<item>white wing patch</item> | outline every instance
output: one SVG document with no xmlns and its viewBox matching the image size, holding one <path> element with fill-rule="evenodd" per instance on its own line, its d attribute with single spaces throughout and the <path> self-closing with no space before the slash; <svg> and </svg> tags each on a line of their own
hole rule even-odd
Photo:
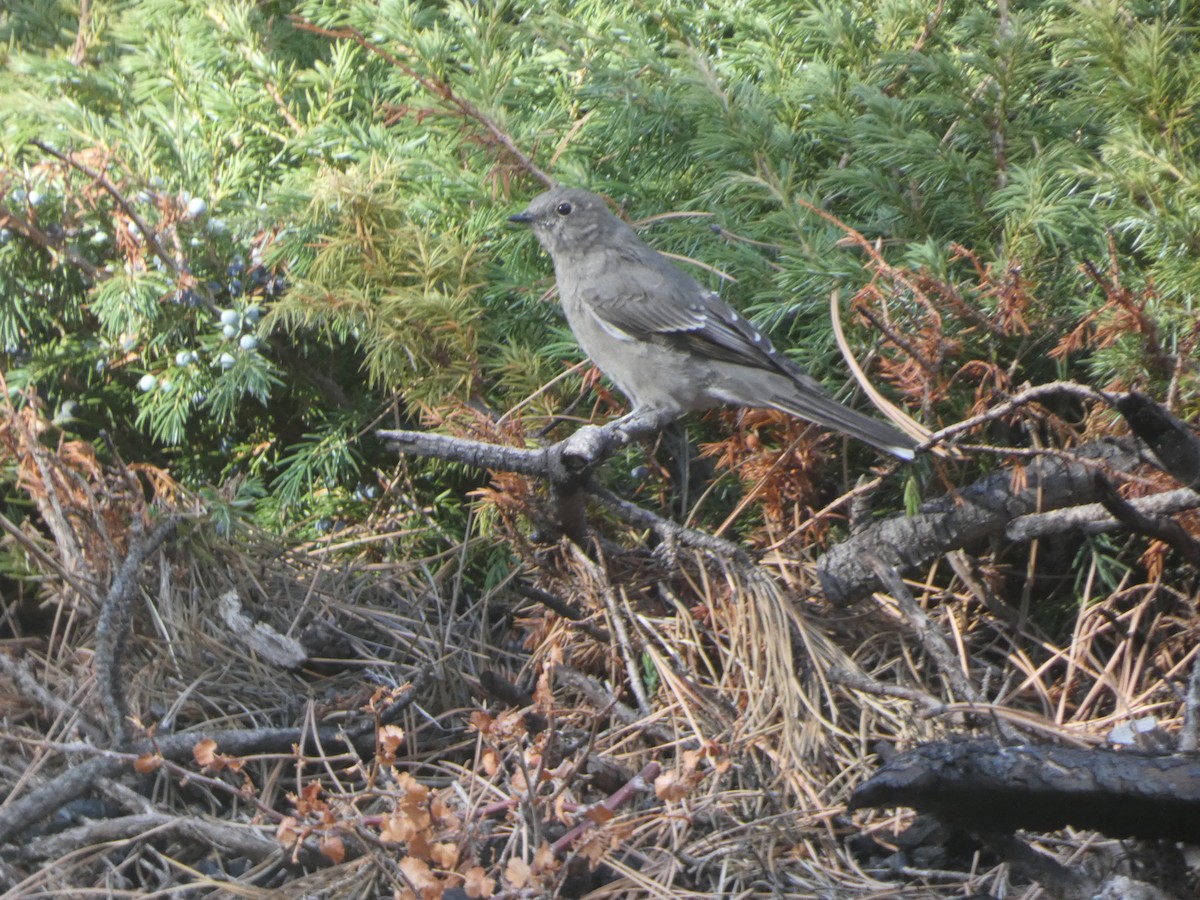
<svg viewBox="0 0 1200 900">
<path fill-rule="evenodd" d="M 617 340 L 625 342 L 637 342 L 637 338 L 630 334 L 618 328 L 603 317 L 594 313 L 589 309 L 588 311 L 592 318 L 605 333 Z"/>
</svg>

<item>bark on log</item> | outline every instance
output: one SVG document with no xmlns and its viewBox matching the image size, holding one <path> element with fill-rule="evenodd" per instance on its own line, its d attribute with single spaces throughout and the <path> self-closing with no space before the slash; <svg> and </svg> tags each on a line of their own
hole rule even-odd
<svg viewBox="0 0 1200 900">
<path fill-rule="evenodd" d="M 1025 483 L 1018 491 L 1013 488 L 1014 477 L 1011 471 L 998 472 L 948 496 L 923 504 L 916 516 L 893 516 L 832 547 L 817 563 L 817 572 L 823 591 L 831 603 L 844 606 L 864 598 L 880 586 L 870 561 L 872 554 L 898 570 L 908 572 L 947 552 L 969 546 L 995 535 L 1002 535 L 1008 522 L 1019 516 L 1098 500 L 1095 474 L 1100 467 L 1124 472 L 1141 461 L 1132 441 L 1111 440 L 1097 442 L 1075 450 L 1075 459 L 1053 456 L 1038 458 L 1025 465 Z"/>
<path fill-rule="evenodd" d="M 1006 834 L 1018 829 L 1052 831 L 1066 826 L 1099 831 L 1109 836 L 1169 840 L 1200 843 L 1200 755 L 1149 756 L 1108 750 L 1000 745 L 990 740 L 963 740 L 928 744 L 896 756 L 853 793 L 849 809 L 905 806 L 934 815 L 946 822 L 975 833 Z"/>
</svg>

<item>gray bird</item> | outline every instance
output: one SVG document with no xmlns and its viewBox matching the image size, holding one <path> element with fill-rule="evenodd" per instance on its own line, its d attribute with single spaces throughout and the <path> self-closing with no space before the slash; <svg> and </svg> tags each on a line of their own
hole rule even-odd
<svg viewBox="0 0 1200 900">
<path fill-rule="evenodd" d="M 640 239 L 633 229 L 612 213 L 602 199 L 584 190 L 556 187 L 537 196 L 523 213 L 509 217 L 511 222 L 528 225 L 553 260 L 560 299 L 570 327 L 585 353 L 633 403 L 633 410 L 620 421 L 636 428 L 660 428 L 683 413 L 727 405 L 777 409 L 837 430 L 904 459 L 912 459 L 916 442 L 902 432 L 840 404 L 816 381 L 783 355 L 744 317 Z"/>
</svg>

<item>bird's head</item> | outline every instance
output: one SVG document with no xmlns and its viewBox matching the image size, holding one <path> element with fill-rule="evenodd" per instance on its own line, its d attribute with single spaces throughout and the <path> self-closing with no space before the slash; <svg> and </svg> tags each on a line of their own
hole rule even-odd
<svg viewBox="0 0 1200 900">
<path fill-rule="evenodd" d="M 510 217 L 508 221 L 518 224 L 529 225 L 544 248 L 555 258 L 561 253 L 585 253 L 591 248 L 602 245 L 627 231 L 628 227 L 610 211 L 606 203 L 599 197 L 584 190 L 562 187 L 556 187 L 535 197 L 524 212 Z"/>
</svg>

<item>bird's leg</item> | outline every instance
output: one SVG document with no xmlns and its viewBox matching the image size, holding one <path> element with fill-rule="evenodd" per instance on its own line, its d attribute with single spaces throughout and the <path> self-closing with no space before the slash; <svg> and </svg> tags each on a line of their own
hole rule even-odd
<svg viewBox="0 0 1200 900">
<path fill-rule="evenodd" d="M 678 413 L 672 410 L 653 407 L 635 407 L 632 411 L 609 425 L 614 430 L 620 432 L 626 442 L 631 442 L 659 433 L 677 417 Z"/>
</svg>

